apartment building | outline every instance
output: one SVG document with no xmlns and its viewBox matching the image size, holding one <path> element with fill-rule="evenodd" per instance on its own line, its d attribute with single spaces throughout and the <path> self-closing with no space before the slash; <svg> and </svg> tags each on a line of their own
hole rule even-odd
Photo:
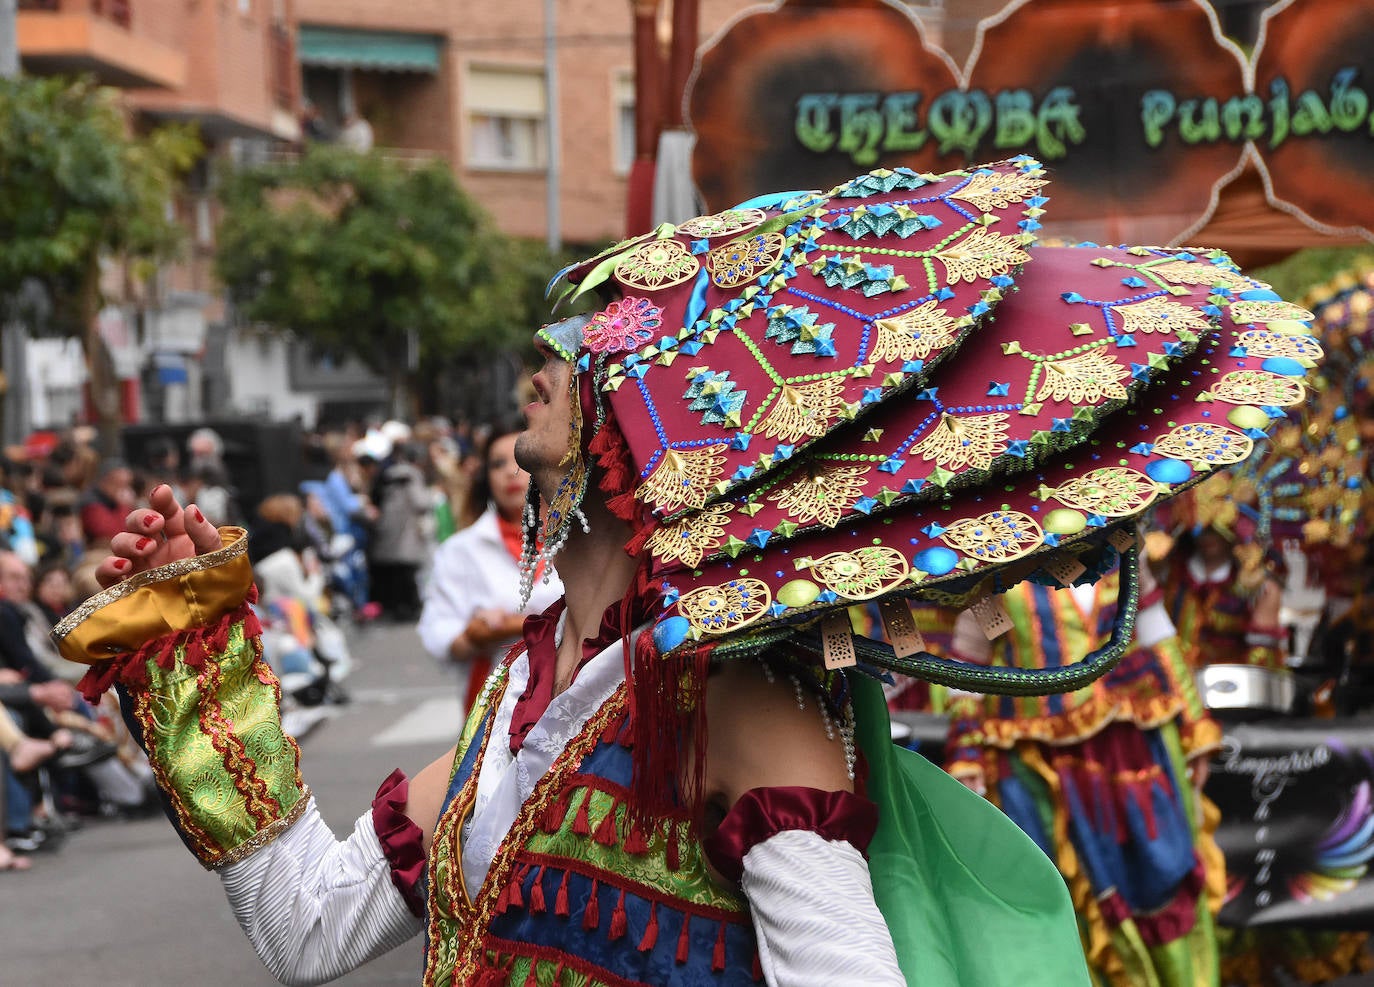
<svg viewBox="0 0 1374 987">
<path fill-rule="evenodd" d="M 546 88 L 545 4 L 540 0 L 491 3 L 472 0 L 414 0 L 403 5 L 363 0 L 297 0 L 304 93 L 333 127 L 355 112 L 372 124 L 376 145 L 392 151 L 440 155 L 451 162 L 464 187 L 483 202 L 503 230 L 516 236 L 543 237 L 547 230 L 546 190 L 549 113 Z M 557 78 L 562 235 L 569 242 L 593 242 L 618 235 L 623 226 L 624 181 L 633 147 L 633 86 L 630 0 L 560 0 L 553 5 Z"/>
<path fill-rule="evenodd" d="M 295 57 L 295 30 L 292 0 L 19 0 L 16 31 L 23 70 L 30 75 L 83 74 L 125 90 L 125 101 L 136 129 L 173 121 L 193 124 L 206 146 L 206 158 L 168 202 L 190 233 L 184 259 L 161 270 L 149 297 L 129 298 L 119 271 L 111 270 L 102 289 L 108 302 L 98 326 L 125 387 L 125 418 L 181 419 L 199 417 L 206 407 L 224 407 L 231 395 L 202 391 L 206 372 L 221 364 L 226 343 L 225 308 L 211 273 L 216 209 L 211 180 L 214 159 L 228 152 L 234 140 L 242 138 L 280 142 L 298 139 L 299 74 Z M 61 425 L 82 413 L 82 375 L 71 373 L 70 354 L 58 351 L 63 341 L 29 341 L 30 421 L 35 425 Z"/>
</svg>

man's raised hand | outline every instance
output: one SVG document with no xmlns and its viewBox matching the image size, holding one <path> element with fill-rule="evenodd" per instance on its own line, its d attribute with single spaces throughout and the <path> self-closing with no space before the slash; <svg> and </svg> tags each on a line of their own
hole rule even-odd
<svg viewBox="0 0 1374 987">
<path fill-rule="evenodd" d="M 96 578 L 102 586 L 107 587 L 137 573 L 175 561 L 214 551 L 221 547 L 221 540 L 217 530 L 193 504 L 182 508 L 169 485 L 164 484 L 154 488 L 150 495 L 150 507 L 134 510 L 126 517 L 125 530 L 111 539 L 111 554 L 102 561 L 96 571 Z"/>
</svg>

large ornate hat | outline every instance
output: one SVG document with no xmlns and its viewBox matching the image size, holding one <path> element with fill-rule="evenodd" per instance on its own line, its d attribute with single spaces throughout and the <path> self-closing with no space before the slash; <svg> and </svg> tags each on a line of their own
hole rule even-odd
<svg viewBox="0 0 1374 987">
<path fill-rule="evenodd" d="M 1067 581 L 1102 570 L 1126 544 L 1137 516 L 1151 505 L 1242 459 L 1306 392 L 1304 377 L 1322 351 L 1308 330 L 1312 315 L 1240 273 L 1223 253 L 1209 250 L 1035 245 L 1049 182 L 1038 162 L 1021 158 L 943 175 L 880 169 L 829 191 L 772 196 L 630 240 L 561 273 L 553 285 L 565 296 L 598 292 L 610 303 L 590 318 L 545 330 L 545 341 L 575 362 L 597 433 L 621 436 L 630 473 L 619 503 L 651 557 L 650 579 L 660 598 L 652 635 L 659 652 L 757 648 L 789 636 L 805 647 L 828 617 L 859 601 L 929 598 L 970 606 L 1024 578 Z M 869 651 L 858 657 L 949 684 L 995 693 L 1074 688 L 1105 664 L 1044 674 L 970 666 L 925 655 Z M 853 660 L 844 642 L 832 640 L 828 661 Z M 886 605 L 898 633 L 906 606 Z M 1116 636 L 1129 638 L 1130 614 Z"/>
</svg>

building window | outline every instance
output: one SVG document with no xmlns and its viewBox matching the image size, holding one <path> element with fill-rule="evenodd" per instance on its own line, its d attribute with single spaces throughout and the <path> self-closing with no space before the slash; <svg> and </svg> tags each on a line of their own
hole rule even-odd
<svg viewBox="0 0 1374 987">
<path fill-rule="evenodd" d="M 542 67 L 468 66 L 465 104 L 467 120 L 467 163 L 471 168 L 501 170 L 534 170 L 546 167 L 546 113 L 544 73 Z"/>
<path fill-rule="evenodd" d="M 636 109 L 635 104 L 635 92 L 633 72 L 629 70 L 618 70 L 612 78 L 613 146 L 613 168 L 617 174 L 628 174 L 634 161 L 636 133 L 635 126 Z"/>
</svg>

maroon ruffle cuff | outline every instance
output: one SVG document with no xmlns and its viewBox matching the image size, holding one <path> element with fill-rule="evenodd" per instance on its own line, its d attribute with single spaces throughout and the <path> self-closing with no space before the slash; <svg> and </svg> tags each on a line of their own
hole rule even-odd
<svg viewBox="0 0 1374 987">
<path fill-rule="evenodd" d="M 373 824 L 384 854 L 391 868 L 391 878 L 394 885 L 402 895 L 410 911 L 419 918 L 424 916 L 424 903 L 418 889 L 426 864 L 421 829 L 403 812 L 408 800 L 409 779 L 401 770 L 396 769 L 382 782 L 372 803 Z"/>
<path fill-rule="evenodd" d="M 800 786 L 752 788 L 738 799 L 715 833 L 705 839 L 703 845 L 712 864 L 727 879 L 737 883 L 743 874 L 743 859 L 751 849 L 781 832 L 795 830 L 813 832 L 829 840 L 848 842 L 864 853 L 878 826 L 877 806 L 865 797 L 844 791 L 826 791 Z"/>
</svg>

